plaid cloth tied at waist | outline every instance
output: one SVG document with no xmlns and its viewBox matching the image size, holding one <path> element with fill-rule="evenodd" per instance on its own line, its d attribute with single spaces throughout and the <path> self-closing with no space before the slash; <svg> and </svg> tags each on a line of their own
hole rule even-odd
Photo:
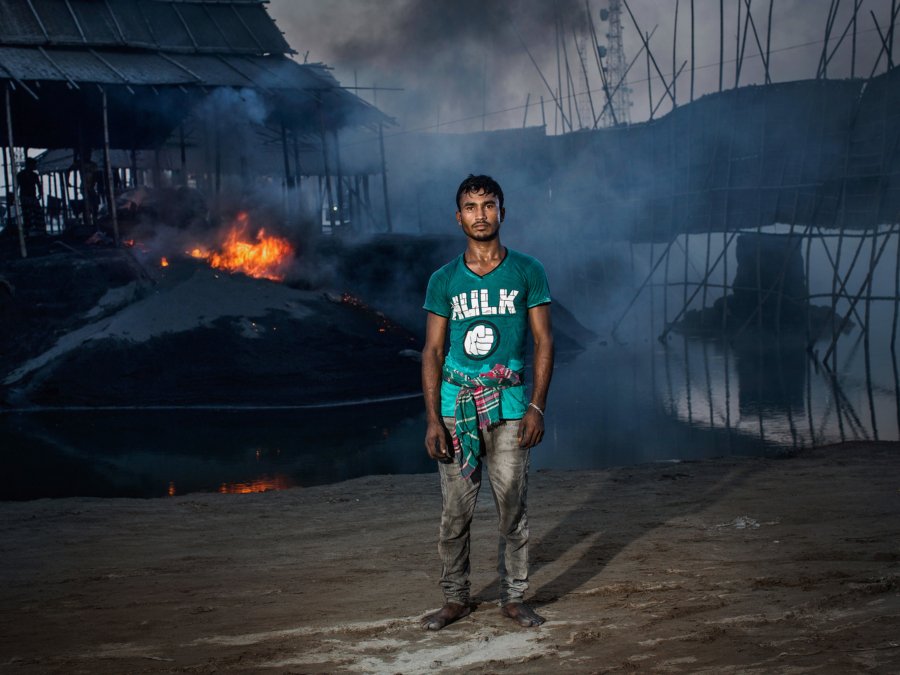
<svg viewBox="0 0 900 675">
<path fill-rule="evenodd" d="M 500 398 L 501 390 L 510 387 L 523 385 L 520 374 L 501 364 L 495 364 L 489 371 L 473 377 L 445 366 L 443 370 L 443 380 L 460 387 L 455 403 L 455 428 L 452 437 L 454 453 L 458 460 L 463 478 L 469 478 L 477 467 L 481 448 L 478 430 L 487 431 L 501 423 Z"/>
</svg>

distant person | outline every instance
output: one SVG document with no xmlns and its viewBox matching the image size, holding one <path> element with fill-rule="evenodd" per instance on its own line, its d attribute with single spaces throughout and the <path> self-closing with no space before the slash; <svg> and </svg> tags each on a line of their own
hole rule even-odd
<svg viewBox="0 0 900 675">
<path fill-rule="evenodd" d="M 15 175 L 18 187 L 24 226 L 27 231 L 45 230 L 44 214 L 42 209 L 43 191 L 42 183 L 37 170 L 36 159 L 28 157 L 25 161 L 25 167 Z"/>
<path fill-rule="evenodd" d="M 550 314 L 550 295 L 544 268 L 536 259 L 502 246 L 499 234 L 505 215 L 503 191 L 491 177 L 470 175 L 458 188 L 456 218 L 468 241 L 464 253 L 435 272 L 429 281 L 424 308 L 428 311 L 422 363 L 422 377 L 427 420 L 425 443 L 429 456 L 438 461 L 443 498 L 439 538 L 444 606 L 421 620 L 424 629 L 437 630 L 471 613 L 469 570 L 470 527 L 482 478 L 482 466 L 487 467 L 499 521 L 500 604 L 502 613 L 524 627 L 541 625 L 545 620 L 523 602 L 528 585 L 528 531 L 526 500 L 530 449 L 541 442 L 544 432 L 544 414 L 554 359 Z M 529 399 L 523 379 L 526 333 L 530 327 L 534 343 L 533 381 Z M 449 353 L 445 354 L 445 337 L 449 327 Z"/>
<path fill-rule="evenodd" d="M 98 218 L 100 201 L 100 190 L 102 182 L 102 176 L 98 166 L 93 160 L 91 151 L 87 151 L 83 158 L 76 153 L 72 164 L 68 169 L 76 172 L 80 178 L 80 186 L 82 197 L 82 216 L 84 225 L 99 228 Z"/>
</svg>

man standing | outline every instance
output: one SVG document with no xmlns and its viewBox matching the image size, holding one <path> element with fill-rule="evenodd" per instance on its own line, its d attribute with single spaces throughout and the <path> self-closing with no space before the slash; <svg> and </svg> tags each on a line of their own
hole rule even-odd
<svg viewBox="0 0 900 675">
<path fill-rule="evenodd" d="M 491 177 L 470 175 L 458 188 L 456 218 L 467 239 L 466 252 L 431 275 L 423 308 L 428 311 L 422 373 L 427 422 L 425 444 L 430 457 L 439 461 L 443 503 L 438 549 L 442 564 L 441 587 L 446 601 L 440 610 L 421 619 L 423 628 L 436 631 L 470 613 L 469 551 L 471 522 L 482 477 L 482 467 L 486 464 L 499 521 L 498 567 L 502 613 L 524 627 L 540 625 L 544 620 L 523 602 L 528 583 L 528 532 L 526 500 L 530 449 L 541 441 L 544 431 L 544 412 L 554 360 L 547 278 L 542 265 L 534 258 L 505 248 L 500 241 L 500 227 L 505 215 L 502 189 Z M 523 379 L 526 332 L 530 328 L 534 343 L 532 396 L 527 397 Z M 449 325 L 450 349 L 445 358 L 445 340 Z"/>
<path fill-rule="evenodd" d="M 24 168 L 17 173 L 16 177 L 23 216 L 23 221 L 27 231 L 41 231 L 45 229 L 45 225 L 42 208 L 43 192 L 42 182 L 38 173 L 36 159 L 31 157 L 26 157 Z"/>
</svg>

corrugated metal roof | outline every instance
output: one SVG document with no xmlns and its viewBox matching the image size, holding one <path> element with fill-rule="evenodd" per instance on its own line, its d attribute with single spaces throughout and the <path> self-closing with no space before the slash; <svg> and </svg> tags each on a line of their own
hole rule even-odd
<svg viewBox="0 0 900 675">
<path fill-rule="evenodd" d="M 315 64 L 299 64 L 283 56 L 256 56 L 177 54 L 74 49 L 43 49 L 20 47 L 0 47 L 0 79 L 4 74 L 18 81 L 73 81 L 78 83 L 121 84 L 145 86 L 186 85 L 244 87 L 299 90 L 330 89 L 340 86 L 323 66 Z"/>
<path fill-rule="evenodd" d="M 250 54 L 283 54 L 293 52 L 260 0 L 29 0 L 0 0 L 0 45 L 88 46 L 97 48 L 130 47 L 176 52 L 236 52 Z"/>
</svg>

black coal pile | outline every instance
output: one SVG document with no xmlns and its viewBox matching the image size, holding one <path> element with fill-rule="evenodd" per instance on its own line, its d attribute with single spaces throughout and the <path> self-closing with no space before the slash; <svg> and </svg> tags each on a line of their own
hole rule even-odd
<svg viewBox="0 0 900 675">
<path fill-rule="evenodd" d="M 358 299 L 340 291 L 301 290 L 279 283 L 213 269 L 201 260 L 179 259 L 165 267 L 140 265 L 128 249 L 57 250 L 23 260 L 7 255 L 0 264 L 0 318 L 3 324 L 0 399 L 8 407 L 52 406 L 289 405 L 325 404 L 413 393 L 419 390 L 419 365 L 415 358 L 422 346 L 414 335 Z"/>
</svg>

